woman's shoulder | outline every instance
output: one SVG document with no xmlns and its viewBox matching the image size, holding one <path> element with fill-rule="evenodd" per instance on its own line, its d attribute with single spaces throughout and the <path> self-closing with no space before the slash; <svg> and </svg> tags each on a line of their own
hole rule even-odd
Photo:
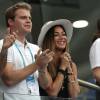
<svg viewBox="0 0 100 100">
<path fill-rule="evenodd" d="M 73 69 L 77 69 L 77 67 L 76 63 L 72 61 L 72 67 Z"/>
</svg>

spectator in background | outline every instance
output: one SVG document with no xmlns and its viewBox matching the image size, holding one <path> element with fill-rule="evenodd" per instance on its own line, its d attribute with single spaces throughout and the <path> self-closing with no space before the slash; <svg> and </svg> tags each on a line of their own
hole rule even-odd
<svg viewBox="0 0 100 100">
<path fill-rule="evenodd" d="M 13 42 L 12 46 L 8 49 L 7 62 L 4 70 L 1 77 L 0 84 L 0 92 L 3 92 L 4 94 L 4 99 L 7 100 L 39 100 L 39 97 L 37 98 L 34 96 L 39 96 L 39 88 L 38 81 L 38 79 L 40 84 L 44 89 L 48 87 L 51 82 L 51 81 L 48 76 L 48 73 L 46 73 L 46 70 L 44 70 L 48 63 L 52 60 L 53 52 L 52 52 L 49 50 L 45 50 L 45 51 L 41 53 L 41 51 L 37 45 L 29 43 L 26 39 L 26 35 L 31 32 L 32 27 L 32 23 L 31 18 L 32 20 L 31 13 L 31 6 L 28 4 L 24 2 L 20 2 L 18 3 L 13 5 L 7 9 L 5 14 L 6 16 L 6 23 L 8 28 L 9 26 L 10 30 L 9 34 L 13 34 L 14 33 L 16 34 L 16 38 L 15 42 L 13 41 L 11 42 Z M 42 70 L 45 72 L 43 76 L 39 76 L 42 75 L 38 73 L 38 70 Z M 35 60 L 35 55 L 37 55 L 36 58 Z M 9 41 L 11 41 L 10 39 Z M 22 95 L 23 94 L 25 95 Z"/>
<path fill-rule="evenodd" d="M 98 19 L 97 24 L 97 28 L 98 30 L 97 34 L 96 32 L 93 38 L 93 43 L 90 49 L 89 57 L 90 61 L 91 68 L 93 73 L 93 75 L 96 81 L 96 84 L 100 86 L 100 19 Z M 100 98 L 100 91 L 96 91 L 96 100 L 99 100 Z"/>
<path fill-rule="evenodd" d="M 77 69 L 76 65 L 72 60 L 69 51 L 69 43 L 71 39 L 73 30 L 72 25 L 70 21 L 66 19 L 58 19 L 60 20 L 51 21 L 44 24 L 41 30 L 38 40 L 38 45 L 44 50 L 49 49 L 54 52 L 53 60 L 49 63 L 47 67 L 46 67 L 49 73 L 49 77 L 51 77 L 52 83 L 47 89 L 42 89 L 40 86 L 40 94 L 43 96 L 55 96 L 65 98 L 73 98 L 75 99 L 77 97 L 80 90 L 79 85 L 77 79 Z"/>
</svg>

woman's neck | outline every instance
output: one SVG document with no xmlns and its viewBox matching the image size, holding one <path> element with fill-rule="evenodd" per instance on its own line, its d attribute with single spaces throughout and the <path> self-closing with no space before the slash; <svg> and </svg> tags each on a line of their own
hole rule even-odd
<svg viewBox="0 0 100 100">
<path fill-rule="evenodd" d="M 56 49 L 55 52 L 57 55 L 61 55 L 64 51 L 62 50 Z"/>
</svg>

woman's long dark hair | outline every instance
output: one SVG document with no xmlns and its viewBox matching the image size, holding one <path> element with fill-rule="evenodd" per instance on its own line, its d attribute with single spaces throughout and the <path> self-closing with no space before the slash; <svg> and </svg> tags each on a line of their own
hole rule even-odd
<svg viewBox="0 0 100 100">
<path fill-rule="evenodd" d="M 55 54 L 54 59 L 50 62 L 48 66 L 48 70 L 54 80 L 57 74 L 57 70 L 60 65 L 60 58 L 59 60 L 57 56 L 59 55 L 56 55 L 55 49 L 54 38 L 54 28 L 58 26 L 60 26 L 65 32 L 65 28 L 64 30 L 63 26 L 59 25 L 55 25 L 57 26 L 54 26 L 48 30 L 48 31 L 45 36 L 43 41 L 42 48 L 43 50 L 48 49 L 49 49 L 55 52 Z M 66 51 L 67 48 L 65 48 L 63 52 Z"/>
</svg>

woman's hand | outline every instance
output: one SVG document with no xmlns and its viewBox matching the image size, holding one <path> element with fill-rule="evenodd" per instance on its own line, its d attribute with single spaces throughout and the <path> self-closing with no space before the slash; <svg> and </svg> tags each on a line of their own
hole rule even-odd
<svg viewBox="0 0 100 100">
<path fill-rule="evenodd" d="M 69 53 L 68 52 L 64 52 L 61 56 L 61 63 L 60 68 L 64 70 L 66 70 L 68 67 L 68 71 L 69 69 L 72 74 L 71 64 L 72 60 L 71 62 L 71 57 Z"/>
</svg>

